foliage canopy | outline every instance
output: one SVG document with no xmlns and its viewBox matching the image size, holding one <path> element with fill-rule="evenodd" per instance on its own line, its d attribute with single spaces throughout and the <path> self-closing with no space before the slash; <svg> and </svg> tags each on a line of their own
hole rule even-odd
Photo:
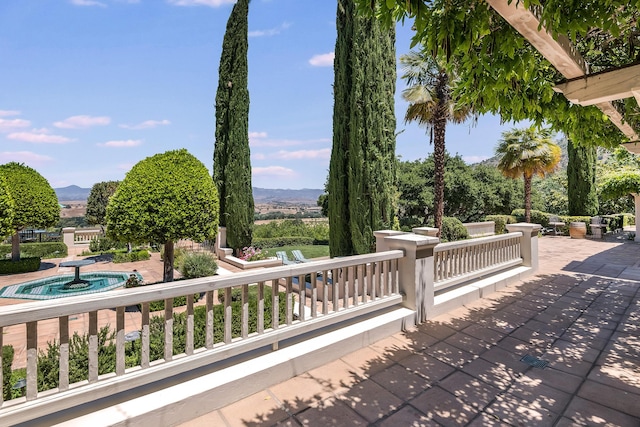
<svg viewBox="0 0 640 427">
<path fill-rule="evenodd" d="M 87 208 L 85 217 L 87 223 L 93 225 L 105 223 L 106 210 L 109 200 L 116 190 L 120 182 L 118 181 L 108 181 L 104 182 L 100 182 L 93 185 L 87 201 Z"/>
</svg>

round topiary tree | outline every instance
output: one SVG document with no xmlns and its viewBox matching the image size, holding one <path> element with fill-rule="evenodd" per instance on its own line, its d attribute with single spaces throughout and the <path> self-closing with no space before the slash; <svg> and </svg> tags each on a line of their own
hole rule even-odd
<svg viewBox="0 0 640 427">
<path fill-rule="evenodd" d="M 12 261 L 20 261 L 20 245 L 19 231 L 28 226 L 35 227 L 48 227 L 56 224 L 60 215 L 60 209 L 55 192 L 46 179 L 33 169 L 23 164 L 12 162 L 0 166 L 0 175 L 4 176 L 10 194 L 15 206 L 13 219 L 11 224 L 12 240 Z"/>
<path fill-rule="evenodd" d="M 13 232 L 12 224 L 15 213 L 15 204 L 9 192 L 6 180 L 1 174 L 0 177 L 0 237 L 5 237 L 9 235 Z"/>
<path fill-rule="evenodd" d="M 135 242 L 155 242 L 164 244 L 164 282 L 173 281 L 174 241 L 181 239 L 191 239 L 198 242 L 214 238 L 217 232 L 219 216 L 219 206 L 217 190 L 205 166 L 185 149 L 180 149 L 149 157 L 137 163 L 127 174 L 110 200 L 107 208 L 106 217 L 107 235 L 120 241 Z"/>
</svg>

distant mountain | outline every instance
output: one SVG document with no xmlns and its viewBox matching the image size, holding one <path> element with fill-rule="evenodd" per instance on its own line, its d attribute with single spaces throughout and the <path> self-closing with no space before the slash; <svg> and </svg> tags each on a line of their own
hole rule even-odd
<svg viewBox="0 0 640 427">
<path fill-rule="evenodd" d="M 255 203 L 282 203 L 305 204 L 311 204 L 315 205 L 319 196 L 325 192 L 321 189 L 302 189 L 298 190 L 284 189 L 266 189 L 253 187 L 253 194 Z M 76 185 L 72 185 L 67 187 L 54 189 L 59 201 L 87 201 L 91 188 L 82 188 Z"/>
<path fill-rule="evenodd" d="M 59 201 L 83 201 L 87 200 L 91 190 L 90 188 L 82 188 L 75 185 L 70 186 L 61 188 L 53 188 L 56 194 Z"/>
</svg>

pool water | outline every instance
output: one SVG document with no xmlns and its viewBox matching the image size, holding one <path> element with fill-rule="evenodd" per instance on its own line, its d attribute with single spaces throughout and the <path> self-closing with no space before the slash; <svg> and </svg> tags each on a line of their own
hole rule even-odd
<svg viewBox="0 0 640 427">
<path fill-rule="evenodd" d="M 136 274 L 141 281 L 142 278 L 139 273 L 125 272 L 106 272 L 97 272 L 81 273 L 80 278 L 89 282 L 87 285 L 79 288 L 71 289 L 65 288 L 65 285 L 74 279 L 74 275 L 61 275 L 48 277 L 5 287 L 0 290 L 0 298 L 44 300 L 51 299 L 102 292 L 124 286 L 124 285 L 131 274 Z"/>
</svg>

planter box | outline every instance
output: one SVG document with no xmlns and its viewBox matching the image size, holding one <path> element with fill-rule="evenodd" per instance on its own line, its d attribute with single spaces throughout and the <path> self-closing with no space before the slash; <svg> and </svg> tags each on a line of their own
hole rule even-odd
<svg viewBox="0 0 640 427">
<path fill-rule="evenodd" d="M 282 266 L 282 261 L 279 259 L 274 257 L 256 261 L 248 261 L 242 260 L 234 256 L 228 255 L 222 260 L 228 263 L 244 270 L 256 268 L 262 268 L 278 266 Z"/>
</svg>

